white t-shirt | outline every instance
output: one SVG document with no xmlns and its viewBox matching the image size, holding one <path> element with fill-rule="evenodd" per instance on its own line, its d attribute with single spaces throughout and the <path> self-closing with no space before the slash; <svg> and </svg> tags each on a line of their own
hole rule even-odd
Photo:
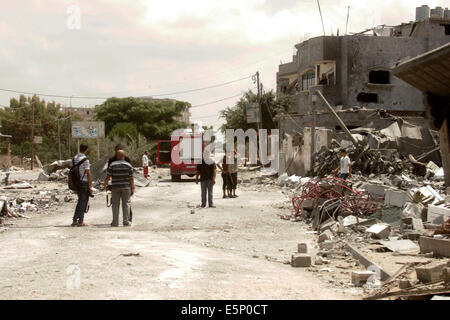
<svg viewBox="0 0 450 320">
<path fill-rule="evenodd" d="M 347 156 L 343 157 L 342 156 L 340 160 L 341 174 L 349 174 L 349 166 L 351 162 L 349 157 Z"/>
<path fill-rule="evenodd" d="M 90 170 L 90 163 L 88 159 L 82 163 L 79 167 L 79 172 L 80 176 L 84 182 L 88 182 L 88 178 L 86 172 L 86 170 Z M 76 155 L 74 159 L 75 164 L 79 163 L 81 161 L 85 158 L 86 158 L 86 155 L 82 153 L 80 153 Z"/>
<path fill-rule="evenodd" d="M 143 155 L 142 160 L 143 166 L 146 167 L 149 165 L 149 160 L 147 156 L 145 155 Z"/>
</svg>

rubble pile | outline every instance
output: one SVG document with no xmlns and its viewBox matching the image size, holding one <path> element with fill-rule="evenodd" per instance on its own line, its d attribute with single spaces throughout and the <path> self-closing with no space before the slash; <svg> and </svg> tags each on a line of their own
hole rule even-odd
<svg viewBox="0 0 450 320">
<path fill-rule="evenodd" d="M 443 172 L 438 170 L 442 163 L 437 133 L 427 128 L 413 125 L 400 118 L 388 116 L 389 125 L 383 128 L 376 124 L 370 123 L 365 127 L 351 130 L 352 137 L 336 133 L 335 137 L 328 146 L 323 148 L 314 155 L 313 173 L 320 177 L 325 177 L 339 166 L 339 160 L 337 156 L 341 148 L 345 148 L 352 162 L 353 172 L 364 175 L 377 174 L 396 174 L 406 171 L 422 177 L 431 172 L 435 175 L 443 177 Z M 437 165 L 430 167 L 426 164 L 430 162 Z"/>
<path fill-rule="evenodd" d="M 9 194 L 0 198 L 0 216 L 12 218 L 31 218 L 26 214 L 33 213 L 44 213 L 52 209 L 52 208 L 61 206 L 65 202 L 69 202 L 73 200 L 73 198 L 68 191 L 62 190 L 43 190 L 39 191 L 34 189 L 32 193 L 22 194 Z"/>
<path fill-rule="evenodd" d="M 352 168 L 353 172 L 358 172 L 363 175 L 378 174 L 398 174 L 405 170 L 409 170 L 409 166 L 408 161 L 395 150 L 374 150 L 369 148 L 369 146 L 363 143 L 359 143 L 357 147 L 353 146 L 346 149 L 350 158 L 352 161 Z M 314 162 L 314 171 L 318 177 L 324 177 L 331 173 L 334 170 L 339 167 L 339 160 L 337 156 L 342 147 L 340 146 L 335 139 L 332 143 L 332 148 L 322 148 L 320 152 L 315 155 Z"/>
</svg>

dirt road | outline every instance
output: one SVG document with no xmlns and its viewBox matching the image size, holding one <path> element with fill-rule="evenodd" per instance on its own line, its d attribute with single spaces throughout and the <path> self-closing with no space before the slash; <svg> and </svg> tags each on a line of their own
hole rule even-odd
<svg viewBox="0 0 450 320">
<path fill-rule="evenodd" d="M 240 190 L 238 199 L 221 199 L 221 180 L 215 189 L 216 209 L 195 209 L 195 214 L 191 214 L 191 207 L 199 205 L 200 187 L 191 182 L 173 183 L 165 176 L 158 181 L 152 181 L 150 188 L 137 188 L 137 193 L 133 199 L 134 223 L 132 228 L 110 228 L 111 212 L 105 205 L 105 195 L 98 195 L 91 203 L 91 209 L 86 218 L 87 228 L 69 228 L 75 203 L 68 204 L 55 214 L 35 217 L 28 220 L 20 220 L 0 235 L 0 299 L 353 299 L 358 298 L 350 293 L 330 287 L 313 276 L 310 272 L 283 264 L 295 250 L 298 242 L 310 242 L 314 238 L 300 224 L 283 221 L 276 214 L 287 214 L 286 209 L 276 208 L 282 197 L 280 191 L 258 192 Z"/>
</svg>

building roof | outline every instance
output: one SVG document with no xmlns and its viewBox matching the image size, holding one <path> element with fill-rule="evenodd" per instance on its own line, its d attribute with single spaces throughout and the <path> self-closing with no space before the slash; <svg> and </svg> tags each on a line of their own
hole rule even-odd
<svg viewBox="0 0 450 320">
<path fill-rule="evenodd" d="M 393 68 L 394 75 L 411 85 L 424 92 L 432 93 L 442 97 L 450 97 L 450 42 L 445 45 L 436 49 L 403 62 Z"/>
</svg>

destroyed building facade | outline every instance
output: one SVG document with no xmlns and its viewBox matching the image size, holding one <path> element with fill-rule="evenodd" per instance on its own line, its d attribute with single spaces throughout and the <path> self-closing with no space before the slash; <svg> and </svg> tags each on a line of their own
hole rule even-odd
<svg viewBox="0 0 450 320">
<path fill-rule="evenodd" d="M 280 173 L 285 172 L 305 176 L 313 167 L 311 154 L 318 153 L 323 147 L 330 148 L 332 140 L 348 140 L 342 137 L 343 129 L 325 107 L 325 103 L 320 98 L 313 102 L 313 98 L 320 91 L 358 141 L 363 141 L 369 145 L 371 149 L 396 150 L 403 156 L 407 157 L 409 153 L 416 157 L 438 148 L 438 138 L 429 130 L 430 126 L 424 118 L 426 109 L 421 91 L 393 75 L 392 68 L 399 63 L 448 43 L 450 39 L 450 16 L 445 12 L 431 15 L 418 9 L 416 21 L 392 27 L 384 26 L 367 30 L 357 34 L 341 36 L 325 36 L 313 38 L 296 45 L 297 50 L 292 62 L 280 65 L 277 75 L 277 94 L 291 95 L 297 97 L 297 113 L 277 116 L 280 133 Z M 349 147 L 348 141 L 344 141 L 343 147 Z M 440 162 L 439 158 L 426 160 Z"/>
<path fill-rule="evenodd" d="M 392 27 L 383 26 L 367 30 L 357 34 L 340 36 L 323 36 L 309 39 L 295 46 L 297 51 L 292 62 L 280 65 L 277 75 L 277 94 L 293 95 L 297 96 L 297 106 L 298 114 L 304 114 L 309 112 L 311 108 L 311 97 L 314 92 L 320 90 L 332 106 L 342 106 L 344 109 L 357 106 L 372 109 L 382 109 L 394 112 L 422 112 L 426 109 L 422 101 L 422 95 L 420 91 L 392 75 L 390 70 L 398 61 L 424 53 L 450 42 L 450 16 L 443 11 L 442 16 L 433 15 L 424 19 L 426 15 L 418 13 L 416 21 Z"/>
</svg>

